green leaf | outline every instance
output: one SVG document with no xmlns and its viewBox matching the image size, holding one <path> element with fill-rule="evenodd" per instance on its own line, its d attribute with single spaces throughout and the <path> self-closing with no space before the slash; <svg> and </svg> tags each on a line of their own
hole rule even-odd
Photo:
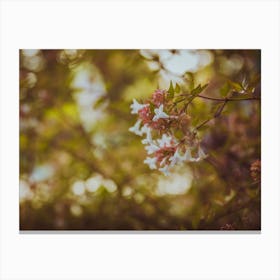
<svg viewBox="0 0 280 280">
<path fill-rule="evenodd" d="M 239 92 L 243 90 L 243 87 L 238 83 L 234 82 L 230 80 L 228 82 L 235 91 Z"/>
<path fill-rule="evenodd" d="M 201 87 L 201 84 L 199 84 L 196 88 L 191 91 L 191 95 L 195 96 L 202 92 L 208 85 L 209 84 L 205 84 L 205 85 Z"/>
<path fill-rule="evenodd" d="M 170 81 L 170 85 L 168 90 L 169 96 L 169 97 L 173 98 L 174 96 L 174 92 L 175 92 L 172 81 Z"/>
<path fill-rule="evenodd" d="M 191 92 L 194 88 L 194 74 L 191 72 L 186 72 L 185 75 L 185 77 L 189 84 L 189 89 Z"/>
<path fill-rule="evenodd" d="M 198 86 L 191 91 L 191 95 L 196 95 L 200 93 L 201 89 L 201 85 L 199 84 Z"/>
<path fill-rule="evenodd" d="M 170 81 L 170 85 L 168 91 L 170 93 L 174 93 L 174 89 L 172 81 Z"/>
<path fill-rule="evenodd" d="M 207 84 L 206 84 L 201 87 L 201 92 L 209 85 Z"/>
<path fill-rule="evenodd" d="M 220 91 L 220 95 L 223 97 L 226 97 L 227 96 L 229 91 L 230 91 L 230 87 L 228 82 L 227 82 L 221 87 Z"/>
<path fill-rule="evenodd" d="M 201 123 L 203 122 L 199 119 L 201 118 L 195 117 L 192 119 L 192 126 L 196 127 L 197 126 Z"/>
<path fill-rule="evenodd" d="M 179 93 L 181 89 L 179 85 L 177 84 L 179 83 L 176 83 L 175 92 L 178 93 Z"/>
<path fill-rule="evenodd" d="M 154 112 L 155 106 L 152 102 L 149 102 L 150 106 L 151 113 L 152 112 Z"/>
</svg>

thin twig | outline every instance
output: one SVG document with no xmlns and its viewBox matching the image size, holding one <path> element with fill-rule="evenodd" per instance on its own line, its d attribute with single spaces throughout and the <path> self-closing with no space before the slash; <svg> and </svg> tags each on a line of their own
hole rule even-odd
<svg viewBox="0 0 280 280">
<path fill-rule="evenodd" d="M 228 101 L 229 100 L 225 99 L 224 102 L 221 107 L 218 108 L 214 115 L 214 118 L 218 118 L 221 114 L 226 105 Z"/>
<path fill-rule="evenodd" d="M 208 119 L 203 122 L 194 129 L 197 130 L 199 129 L 207 123 L 213 119 L 214 118 L 209 118 L 211 119 Z"/>
<path fill-rule="evenodd" d="M 210 100 L 219 102 L 232 101 L 241 101 L 256 100 L 260 100 L 260 98 L 250 97 L 252 98 L 217 98 L 200 95 L 198 95 L 196 96 L 201 98 Z"/>
<path fill-rule="evenodd" d="M 210 121 L 215 118 L 218 118 L 222 113 L 222 112 L 224 109 L 228 101 L 227 99 L 224 99 L 224 103 L 218 108 L 214 115 L 214 117 L 206 120 L 196 127 L 195 130 L 197 130 L 204 126 L 204 125 Z"/>
</svg>

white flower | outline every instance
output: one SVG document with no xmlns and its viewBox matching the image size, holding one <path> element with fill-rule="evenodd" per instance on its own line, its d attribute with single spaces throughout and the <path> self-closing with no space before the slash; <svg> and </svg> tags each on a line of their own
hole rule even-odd
<svg viewBox="0 0 280 280">
<path fill-rule="evenodd" d="M 146 149 L 148 154 L 152 154 L 160 149 L 158 146 L 153 143 L 150 143 L 150 145 L 145 146 L 145 150 Z"/>
<path fill-rule="evenodd" d="M 172 137 L 167 135 L 168 134 L 163 134 L 161 139 L 158 139 L 157 142 L 158 142 L 160 147 L 169 146 L 171 146 Z"/>
<path fill-rule="evenodd" d="M 196 158 L 191 158 L 190 161 L 196 162 L 200 162 L 198 161 L 205 159 L 208 155 L 207 156 L 199 145 L 198 150 L 198 157 Z"/>
<path fill-rule="evenodd" d="M 169 171 L 169 166 L 167 165 L 163 166 L 165 167 L 159 168 L 159 172 L 160 170 L 163 174 L 164 173 L 165 176 L 167 176 L 171 173 Z"/>
<path fill-rule="evenodd" d="M 171 162 L 170 165 L 173 166 L 176 164 L 181 162 L 185 160 L 185 157 L 180 155 L 179 148 L 177 148 L 174 154 L 174 155 L 169 158 L 170 162 Z"/>
<path fill-rule="evenodd" d="M 138 114 L 139 110 L 143 109 L 145 107 L 149 105 L 147 104 L 142 104 L 138 103 L 134 98 L 133 100 L 133 104 L 130 105 L 131 111 L 132 109 L 131 114 Z"/>
<path fill-rule="evenodd" d="M 142 136 L 143 132 L 142 133 L 142 128 L 140 131 L 141 120 L 138 120 L 135 124 L 134 126 L 129 128 L 129 131 L 136 134 L 137 135 Z"/>
<path fill-rule="evenodd" d="M 143 134 L 146 134 L 151 132 L 151 128 L 149 127 L 145 124 L 142 128 L 141 130 Z"/>
<path fill-rule="evenodd" d="M 193 158 L 191 154 L 191 149 L 189 148 L 188 147 L 183 155 L 180 154 L 179 149 L 176 149 L 175 153 L 174 154 L 169 160 L 171 161 L 170 165 L 173 166 L 178 163 L 185 162 L 183 161 L 190 162 L 195 162 L 200 160 L 200 158 Z"/>
<path fill-rule="evenodd" d="M 196 161 L 196 159 L 192 157 L 191 150 L 190 148 L 187 148 L 183 156 L 185 161 L 190 161 L 191 162 Z"/>
<path fill-rule="evenodd" d="M 148 157 L 144 160 L 144 164 L 145 162 L 149 167 L 151 169 L 157 169 L 157 168 L 156 164 L 157 160 L 154 156 L 154 158 Z"/>
<path fill-rule="evenodd" d="M 146 138 L 141 141 L 143 144 L 152 144 L 153 142 L 153 140 L 151 134 L 151 130 L 149 129 L 150 130 L 146 130 Z"/>
<path fill-rule="evenodd" d="M 169 114 L 168 116 L 164 111 L 163 113 L 163 105 L 162 103 L 158 109 L 157 108 L 154 110 L 155 116 L 153 117 L 153 121 L 155 121 L 161 118 L 169 118 Z"/>
<path fill-rule="evenodd" d="M 207 156 L 199 145 L 198 152 L 198 157 L 201 159 L 205 159 L 208 155 Z"/>
</svg>

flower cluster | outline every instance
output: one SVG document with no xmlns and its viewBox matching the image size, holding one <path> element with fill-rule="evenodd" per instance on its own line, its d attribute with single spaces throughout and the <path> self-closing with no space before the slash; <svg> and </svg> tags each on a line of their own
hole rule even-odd
<svg viewBox="0 0 280 280">
<path fill-rule="evenodd" d="M 235 230 L 235 227 L 231 224 L 228 223 L 224 225 L 219 229 L 222 230 Z"/>
<path fill-rule="evenodd" d="M 251 176 L 252 177 L 254 181 L 260 181 L 261 177 L 261 161 L 259 160 L 257 160 L 252 163 L 250 168 Z"/>
<path fill-rule="evenodd" d="M 177 108 L 172 98 L 168 98 L 168 91 L 157 89 L 145 103 L 139 103 L 134 99 L 131 105 L 131 114 L 138 114 L 138 119 L 134 126 L 129 129 L 129 131 L 139 136 L 143 136 L 142 142 L 145 146 L 148 155 L 144 162 L 146 164 L 152 169 L 157 169 L 167 175 L 169 174 L 171 168 L 184 162 L 197 162 L 207 157 L 206 156 L 201 147 L 195 132 L 191 132 L 189 123 L 190 117 L 185 113 Z M 192 155 L 196 153 L 195 157 Z"/>
</svg>

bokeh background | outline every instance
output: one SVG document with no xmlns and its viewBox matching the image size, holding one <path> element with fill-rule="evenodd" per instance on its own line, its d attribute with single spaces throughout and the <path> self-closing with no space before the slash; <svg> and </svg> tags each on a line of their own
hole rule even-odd
<svg viewBox="0 0 280 280">
<path fill-rule="evenodd" d="M 254 97 L 260 97 L 261 52 L 257 50 L 20 50 L 20 173 L 19 184 L 20 230 L 221 230 L 260 230 L 260 180 L 259 173 L 261 156 L 260 101 L 229 102 L 222 115 L 208 124 L 200 133 L 203 147 L 209 158 L 203 162 L 187 164 L 178 168 L 168 177 L 155 170 L 151 170 L 143 162 L 147 154 L 139 138 L 127 130 L 137 121 L 135 115 L 131 115 L 129 107 L 133 98 L 140 100 L 150 97 L 156 88 L 168 89 L 170 82 L 185 84 L 185 72 L 192 73 L 195 85 L 210 83 L 203 94 L 214 97 L 221 97 L 227 89 L 229 79 L 237 86 L 242 83 L 255 86 Z M 213 114 L 216 103 L 208 100 L 194 99 L 190 113 L 194 124 L 203 121 Z"/>
</svg>

